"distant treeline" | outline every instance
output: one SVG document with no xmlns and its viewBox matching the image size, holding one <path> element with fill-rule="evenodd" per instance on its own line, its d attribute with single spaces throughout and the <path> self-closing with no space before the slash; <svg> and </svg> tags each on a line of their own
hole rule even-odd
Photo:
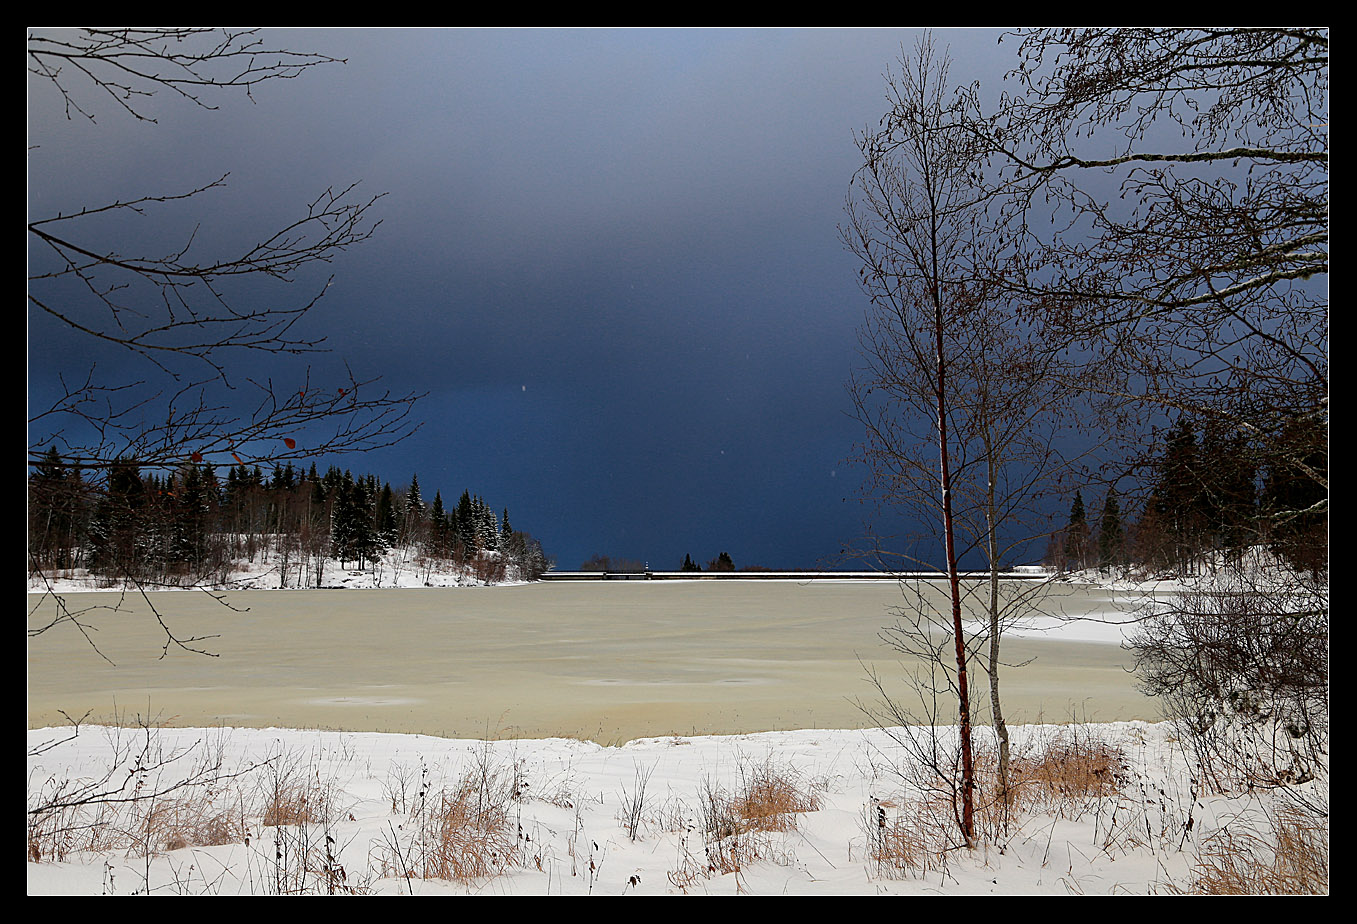
<svg viewBox="0 0 1357 924">
<path fill-rule="evenodd" d="M 210 465 L 187 463 L 170 473 L 141 472 L 134 463 L 114 463 L 103 484 L 95 484 L 52 449 L 30 472 L 28 486 L 29 572 L 84 568 L 112 583 L 130 579 L 145 583 L 225 583 L 232 572 L 262 556 L 278 565 L 284 586 L 318 586 L 327 559 L 366 568 L 394 548 L 406 549 L 430 571 L 457 567 L 490 582 L 513 578 L 535 581 L 551 564 L 536 538 L 511 526 L 507 509 L 498 516 L 482 498 L 467 492 L 450 508 L 437 491 L 431 504 L 424 502 L 416 475 L 398 492 L 372 474 L 357 476 L 332 466 L 321 476 L 314 464 L 304 473 L 290 465 L 276 466 L 268 477 L 258 466 L 229 468 L 224 484 Z"/>
<path fill-rule="evenodd" d="M 1288 423 L 1279 449 L 1269 453 L 1263 463 L 1241 434 L 1226 435 L 1221 427 L 1181 417 L 1168 432 L 1160 453 L 1149 461 L 1149 492 L 1136 518 L 1127 523 L 1116 488 L 1105 489 L 1099 511 L 1090 518 L 1081 492 L 1075 493 L 1066 527 L 1052 536 L 1044 561 L 1067 570 L 1138 567 L 1184 575 L 1195 573 L 1212 559 L 1238 560 L 1247 549 L 1264 547 L 1294 568 L 1317 575 L 1328 567 L 1327 473 L 1327 431 L 1320 421 L 1298 418 Z"/>
<path fill-rule="evenodd" d="M 594 554 L 580 566 L 580 571 L 602 571 L 618 573 L 641 573 L 650 569 L 647 563 L 627 558 L 614 558 L 606 555 Z M 723 551 L 715 558 L 708 561 L 705 570 L 711 572 L 733 572 L 737 570 L 730 554 Z M 705 569 L 694 561 L 690 554 L 686 554 L 683 561 L 676 570 L 680 571 L 699 572 Z M 779 570 L 756 565 L 747 565 L 738 570 L 746 572 L 772 572 Z"/>
</svg>

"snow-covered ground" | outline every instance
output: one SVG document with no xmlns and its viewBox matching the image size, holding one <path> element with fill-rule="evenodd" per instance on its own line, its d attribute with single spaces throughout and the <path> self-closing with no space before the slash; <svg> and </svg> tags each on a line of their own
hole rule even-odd
<svg viewBox="0 0 1357 924">
<path fill-rule="evenodd" d="M 1202 794 L 1172 725 L 1137 723 L 1013 728 L 1015 757 L 1037 767 L 1045 754 L 1074 755 L 1069 781 L 1031 784 L 1036 797 L 1004 827 L 984 820 L 980 847 L 961 848 L 945 807 L 918 789 L 924 775 L 900 739 L 924 731 L 895 729 L 778 731 L 751 735 L 640 739 L 615 748 L 573 739 L 474 741 L 421 736 L 276 729 L 38 729 L 27 731 L 28 807 L 60 803 L 65 794 L 113 794 L 113 798 L 30 817 L 27 886 L 29 894 L 275 894 L 282 891 L 400 894 L 609 895 L 632 894 L 1161 894 L 1190 891 L 1226 857 L 1243 857 L 1245 868 L 1266 867 L 1282 807 L 1273 791 L 1230 797 Z M 411 564 L 376 574 L 326 574 L 331 586 L 430 586 Z M 762 791 L 798 797 L 772 824 L 741 806 Z M 1328 775 L 1298 787 L 1307 800 L 1327 806 Z M 309 809 L 271 820 L 280 804 Z M 78 579 L 54 584 L 66 592 L 89 584 Z M 248 577 L 267 587 L 267 570 Z M 1327 823 L 1319 836 L 1327 861 Z M 449 586 L 470 577 L 445 574 Z M 175 786 L 197 774 L 198 786 Z"/>
<path fill-rule="evenodd" d="M 450 561 L 424 558 L 410 549 L 396 548 L 385 553 L 381 560 L 364 568 L 344 567 L 336 559 L 325 559 L 318 580 L 313 567 L 305 567 L 295 560 L 285 567 L 276 552 L 262 550 L 253 560 L 239 562 L 224 580 L 147 585 L 147 589 L 172 591 L 201 589 L 226 590 L 258 590 L 340 588 L 354 589 L 483 586 L 486 582 L 477 578 L 470 569 L 458 568 Z M 115 589 L 86 569 L 72 569 L 48 574 L 28 574 L 28 592 L 71 593 Z M 519 583 L 513 574 L 496 584 Z"/>
<path fill-rule="evenodd" d="M 400 894 L 612 895 L 635 894 L 871 895 L 876 894 L 1160 894 L 1193 889 L 1194 868 L 1229 824 L 1235 832 L 1263 829 L 1273 806 L 1267 794 L 1230 799 L 1196 795 L 1168 724 L 1126 723 L 1087 727 L 1032 726 L 1015 730 L 1015 753 L 1036 755 L 1055 745 L 1102 743 L 1116 755 L 1117 794 L 1078 794 L 1041 806 L 974 850 L 957 849 L 948 819 L 921 822 L 903 751 L 885 730 L 802 730 L 740 736 L 642 739 L 614 748 L 572 739 L 473 741 L 416 736 L 265 729 L 161 729 L 147 754 L 138 731 L 83 727 L 76 739 L 29 760 L 30 804 L 47 779 L 100 778 L 121 758 L 157 767 L 135 776 L 144 793 L 187 772 L 203 758 L 219 761 L 223 774 L 257 768 L 211 787 L 215 809 L 227 813 L 210 826 L 204 808 L 180 809 L 200 822 L 175 829 L 167 819 L 195 797 L 188 791 L 163 795 L 151 828 L 149 807 L 119 813 L 98 853 L 76 849 L 88 834 L 78 813 L 68 815 L 70 852 L 53 859 L 54 837 L 30 847 L 29 894 L 265 894 L 291 890 Z M 454 852 L 468 864 L 479 852 L 486 866 L 463 882 L 419 877 L 454 834 L 438 820 L 440 797 L 466 778 L 485 818 L 500 818 L 504 826 L 459 834 Z M 740 823 L 735 797 L 768 779 L 781 780 L 809 801 L 777 831 Z M 306 791 L 323 812 L 283 827 L 261 824 L 275 793 Z M 900 860 L 908 830 L 930 841 L 911 865 Z M 27 733 L 30 750 L 68 733 L 43 728 Z M 160 843 L 150 859 L 141 858 L 148 829 Z"/>
</svg>

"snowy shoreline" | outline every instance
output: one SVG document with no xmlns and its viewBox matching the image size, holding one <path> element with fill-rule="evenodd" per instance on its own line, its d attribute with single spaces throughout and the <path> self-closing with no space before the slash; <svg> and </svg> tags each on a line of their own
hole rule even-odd
<svg viewBox="0 0 1357 924">
<path fill-rule="evenodd" d="M 1093 762 L 1080 785 L 1065 783 L 983 837 L 975 850 L 959 848 L 947 811 L 919 789 L 920 769 L 899 741 L 924 729 L 807 729 L 724 735 L 642 738 L 611 746 L 574 738 L 442 738 L 430 735 L 267 728 L 45 728 L 28 730 L 28 806 L 52 805 L 69 793 L 113 793 L 115 798 L 42 815 L 44 826 L 29 824 L 28 894 L 251 894 L 305 893 L 558 895 L 629 894 L 877 895 L 882 894 L 1174 894 L 1198 891 L 1220 856 L 1243 849 L 1246 867 L 1272 861 L 1248 852 L 1279 841 L 1289 791 L 1327 807 L 1329 774 L 1291 789 L 1210 796 L 1199 791 L 1185 745 L 1171 723 L 1132 722 L 1011 726 L 1015 757 L 1035 765 L 1055 754 L 1069 767 Z M 503 817 L 499 837 L 481 871 L 426 879 L 441 816 L 432 811 L 469 785 Z M 768 829 L 731 822 L 737 797 L 771 778 L 805 800 Z M 324 812 L 274 823 L 266 819 L 281 792 L 300 793 Z M 1110 590 L 1146 594 L 1147 585 L 1088 580 Z M 982 761 L 994 752 L 988 727 L 976 728 Z M 128 785 L 144 796 L 124 806 L 117 801 Z M 1047 625 L 1033 630 L 1064 639 L 1071 630 Z M 1122 629 L 1107 623 L 1105 641 L 1119 641 Z M 208 768 L 196 787 L 175 785 Z M 1327 820 L 1320 833 L 1327 871 Z M 77 592 L 60 582 L 54 592 Z M 945 743 L 956 730 L 940 728 Z"/>
<path fill-rule="evenodd" d="M 1198 796 L 1168 724 L 1133 722 L 1091 726 L 1028 726 L 1013 728 L 1016 755 L 1061 747 L 1106 747 L 1115 757 L 1120 792 L 1078 797 L 1015 819 L 1009 832 L 970 852 L 945 843 L 949 822 L 938 818 L 930 857 L 909 868 L 884 847 L 886 834 L 918 818 L 902 753 L 889 730 L 802 730 L 731 736 L 638 739 L 616 748 L 573 739 L 477 741 L 426 736 L 263 729 L 163 729 L 155 734 L 156 784 L 206 752 L 228 771 L 272 761 L 217 788 L 227 805 L 244 806 L 232 843 L 162 848 L 149 860 L 126 856 L 130 847 L 69 854 L 28 863 L 28 894 L 270 894 L 292 884 L 311 892 L 539 895 L 632 894 L 870 895 L 889 894 L 1163 894 L 1191 889 L 1196 860 L 1225 825 L 1266 824 L 1271 806 L 1264 794 L 1235 798 Z M 459 882 L 398 874 L 430 847 L 420 836 L 420 793 L 448 793 L 469 776 L 503 796 L 507 840 L 490 873 Z M 771 774 L 816 800 L 781 830 L 752 830 L 718 839 L 705 827 L 707 806 Z M 76 739 L 29 760 L 30 796 L 63 775 L 93 777 L 141 748 L 137 732 L 83 727 Z M 327 816 L 283 827 L 261 824 L 257 804 L 279 788 L 280 773 L 325 788 Z M 29 751 L 68 732 L 40 728 L 28 732 Z M 329 849 L 329 860 L 316 866 L 315 857 Z"/>
</svg>

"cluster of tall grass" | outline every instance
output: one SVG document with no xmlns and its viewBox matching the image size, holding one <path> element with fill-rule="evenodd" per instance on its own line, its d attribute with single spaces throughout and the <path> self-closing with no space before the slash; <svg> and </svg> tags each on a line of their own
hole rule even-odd
<svg viewBox="0 0 1357 924">
<path fill-rule="evenodd" d="M 523 861 L 521 825 L 512 812 L 524 788 L 516 769 L 498 765 L 484 748 L 463 773 L 441 786 L 427 767 L 422 767 L 417 789 L 406 799 L 403 793 L 399 801 L 406 809 L 406 821 L 398 828 L 392 823 L 376 854 L 379 876 L 404 879 L 408 887 L 414 879 L 440 879 L 468 886 L 497 877 Z"/>
<path fill-rule="evenodd" d="M 1329 827 L 1326 819 L 1295 805 L 1285 805 L 1249 825 L 1223 827 L 1208 838 L 1201 847 L 1188 884 L 1180 890 L 1191 894 L 1240 895 L 1326 894 L 1329 890 Z"/>
<path fill-rule="evenodd" d="M 1058 821 L 1091 823 L 1094 849 L 1111 857 L 1142 851 L 1181 856 L 1190 870 L 1185 879 L 1166 878 L 1162 885 L 1165 892 L 1191 894 L 1320 894 L 1328 892 L 1328 825 L 1327 786 L 1298 792 L 1284 787 L 1232 795 L 1204 789 L 1188 754 L 1176 750 L 1159 783 L 1121 744 L 1110 743 L 1085 726 L 1071 724 L 1027 741 L 1011 758 L 1006 788 L 999 774 L 996 750 L 987 744 L 976 749 L 976 825 L 980 846 L 1005 852 L 1020 843 L 1038 839 Z M 896 779 L 906 783 L 893 798 L 875 799 L 863 811 L 867 867 L 881 878 L 922 878 L 939 871 L 944 875 L 965 845 L 957 838 L 958 820 L 949 789 L 923 778 L 938 769 L 913 765 Z"/>
<path fill-rule="evenodd" d="M 687 826 L 680 839 L 680 855 L 676 868 L 668 873 L 669 882 L 686 894 L 707 878 L 734 874 L 737 890 L 743 891 L 743 873 L 747 867 L 760 862 L 790 865 L 795 859 L 775 835 L 795 829 L 799 815 L 820 810 L 822 802 L 821 785 L 803 780 L 796 769 L 767 760 L 757 763 L 741 763 L 739 784 L 733 791 L 723 787 L 710 777 L 704 777 L 698 795 L 697 824 Z M 689 838 L 695 832 L 701 837 L 701 851 L 697 854 Z"/>
</svg>

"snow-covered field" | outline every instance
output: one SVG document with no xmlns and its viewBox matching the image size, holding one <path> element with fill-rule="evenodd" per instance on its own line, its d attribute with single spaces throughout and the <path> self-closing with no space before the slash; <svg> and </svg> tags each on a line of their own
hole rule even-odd
<svg viewBox="0 0 1357 924">
<path fill-rule="evenodd" d="M 1229 824 L 1234 832 L 1265 828 L 1273 806 L 1267 794 L 1231 799 L 1195 795 L 1168 724 L 1124 723 L 1085 727 L 1033 726 L 1015 730 L 1016 754 L 1038 755 L 1054 745 L 1092 750 L 1096 741 L 1115 755 L 1116 794 L 1084 792 L 1041 804 L 972 851 L 956 847 L 952 823 L 921 810 L 900 748 L 886 731 L 805 730 L 726 737 L 643 739 L 616 748 L 567 739 L 480 742 L 415 736 L 266 729 L 165 729 L 152 736 L 149 752 L 141 731 L 82 727 L 78 738 L 29 760 L 30 803 L 50 779 L 99 779 L 121 759 L 124 763 L 105 785 L 117 788 L 135 759 L 151 769 L 131 773 L 144 794 L 210 761 L 224 774 L 255 770 L 210 785 L 213 810 L 203 809 L 194 790 L 167 793 L 130 810 L 109 813 L 100 851 L 78 850 L 91 833 L 79 812 L 67 813 L 69 853 L 53 859 L 57 836 L 36 846 L 48 854 L 27 865 L 29 894 L 269 894 L 286 891 L 400 894 L 610 895 L 633 894 L 869 895 L 876 894 L 1147 894 L 1192 890 L 1195 866 Z M 775 830 L 741 818 L 737 797 L 773 779 L 807 800 Z M 465 779 L 480 818 L 503 822 L 455 831 L 438 810 Z M 294 805 L 304 791 L 315 812 L 281 827 L 262 823 L 281 792 Z M 484 863 L 460 881 L 420 878 L 420 871 L 450 858 Z M 68 733 L 44 728 L 28 732 L 29 750 Z M 915 860 L 903 860 L 911 835 L 915 831 L 926 842 Z"/>
<path fill-rule="evenodd" d="M 678 894 L 825 895 L 924 894 L 1168 894 L 1194 890 L 1229 858 L 1259 871 L 1273 865 L 1274 828 L 1286 810 L 1272 790 L 1228 797 L 1202 793 L 1172 725 L 1135 723 L 1012 728 L 1015 760 L 1028 768 L 1023 803 L 1006 824 L 983 812 L 979 847 L 960 847 L 946 801 L 919 788 L 930 778 L 899 742 L 926 729 L 800 730 L 733 736 L 643 738 L 615 748 L 573 739 L 475 741 L 372 733 L 230 728 L 120 729 L 90 726 L 28 730 L 28 803 L 53 809 L 30 819 L 26 886 L 30 894 L 239 894 L 314 893 L 565 895 Z M 1327 807 L 1328 775 L 1292 791 Z M 401 568 L 381 586 L 407 586 Z M 1327 823 L 1318 835 L 1327 869 Z M 1057 780 L 1042 774 L 1055 764 L 1064 768 Z M 977 729 L 982 749 L 990 730 Z M 944 749 L 954 731 L 942 729 Z"/>
<path fill-rule="evenodd" d="M 192 590 L 206 587 L 217 590 L 267 590 L 308 588 L 348 588 L 352 589 L 446 587 L 484 585 L 469 570 L 453 567 L 451 562 L 424 558 L 405 548 L 390 549 L 377 563 L 362 568 L 344 567 L 336 559 L 325 559 L 318 579 L 312 567 L 295 561 L 284 567 L 276 551 L 270 552 L 265 542 L 255 560 L 240 562 L 223 580 L 207 584 L 157 584 L 147 588 L 159 591 Z M 84 568 L 43 575 L 29 573 L 27 587 L 29 592 L 73 593 L 109 589 Z M 498 584 L 518 583 L 512 576 Z"/>
</svg>

